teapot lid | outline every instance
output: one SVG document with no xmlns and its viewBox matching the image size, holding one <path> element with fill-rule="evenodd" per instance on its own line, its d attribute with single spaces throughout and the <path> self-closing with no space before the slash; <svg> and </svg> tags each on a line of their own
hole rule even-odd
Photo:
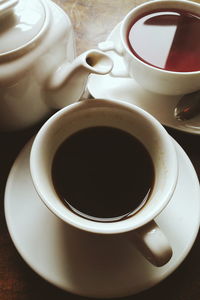
<svg viewBox="0 0 200 300">
<path fill-rule="evenodd" d="M 49 22 L 49 18 L 48 9 L 44 1 L 36 0 L 0 0 L 0 59 L 4 60 L 8 58 L 10 59 L 13 55 L 16 56 L 20 55 L 36 46 L 37 42 L 45 31 Z"/>
</svg>

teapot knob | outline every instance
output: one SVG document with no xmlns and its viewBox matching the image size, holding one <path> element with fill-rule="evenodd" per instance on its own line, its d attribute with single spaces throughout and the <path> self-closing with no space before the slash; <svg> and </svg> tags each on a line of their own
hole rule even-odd
<svg viewBox="0 0 200 300">
<path fill-rule="evenodd" d="M 18 0 L 0 0 L 0 17 L 10 12 L 10 10 L 20 1 Z"/>
</svg>

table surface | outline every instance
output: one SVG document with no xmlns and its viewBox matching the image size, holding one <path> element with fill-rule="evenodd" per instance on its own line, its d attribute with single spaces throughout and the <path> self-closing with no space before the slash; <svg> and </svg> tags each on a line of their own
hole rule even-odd
<svg viewBox="0 0 200 300">
<path fill-rule="evenodd" d="M 65 299 L 72 299 L 77 300 L 86 299 L 60 290 L 42 279 L 29 268 L 17 252 L 8 233 L 4 216 L 4 206 L 3 202 L 4 196 L 4 189 L 9 171 L 18 153 L 23 146 L 37 131 L 40 125 L 33 128 L 15 133 L 0 133 L 1 146 L 0 149 L 0 164 L 1 168 L 0 177 L 0 198 L 1 196 L 0 209 L 0 300 L 19 300 L 42 299 L 54 299 L 58 300 Z M 103 41 L 116 24 L 121 21 L 124 16 L 130 9 L 145 1 L 139 0 L 54 0 L 58 5 L 67 12 L 72 22 L 75 31 L 77 54 L 96 46 L 98 42 Z M 125 299 L 143 300 L 148 299 L 195 300 L 200 300 L 200 236 L 198 236 L 191 251 L 185 260 L 175 272 L 162 282 L 150 289 L 137 295 L 128 297 Z M 200 175 L 200 136 L 193 135 L 166 128 L 170 135 L 174 137 L 187 153 L 191 160 L 199 177 Z"/>
</svg>

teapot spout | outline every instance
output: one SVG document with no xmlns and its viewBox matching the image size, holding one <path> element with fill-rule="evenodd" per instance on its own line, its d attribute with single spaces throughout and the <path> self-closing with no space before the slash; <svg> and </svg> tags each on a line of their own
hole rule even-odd
<svg viewBox="0 0 200 300">
<path fill-rule="evenodd" d="M 52 108 L 56 109 L 60 109 L 70 104 L 79 100 L 84 93 L 88 78 L 89 74 L 94 73 L 92 74 L 104 75 L 108 73 L 112 70 L 113 66 L 113 62 L 108 55 L 98 50 L 94 49 L 95 50 L 90 50 L 83 53 L 75 59 L 72 63 L 66 62 L 57 68 L 51 76 L 47 79 L 46 87 L 48 91 L 48 95 L 47 100 Z"/>
</svg>

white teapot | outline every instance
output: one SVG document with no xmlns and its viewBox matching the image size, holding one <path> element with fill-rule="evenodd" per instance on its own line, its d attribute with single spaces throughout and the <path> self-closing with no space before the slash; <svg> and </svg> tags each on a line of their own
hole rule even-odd
<svg viewBox="0 0 200 300">
<path fill-rule="evenodd" d="M 69 18 L 63 10 L 50 0 L 0 0 L 0 130 L 6 131 L 22 129 L 33 125 L 52 113 L 55 109 L 59 109 L 79 99 L 84 91 L 89 73 L 104 74 L 109 73 L 113 66 L 111 59 L 104 53 L 98 50 L 93 49 L 85 52 L 76 58 L 75 50 L 73 29 Z"/>
</svg>

